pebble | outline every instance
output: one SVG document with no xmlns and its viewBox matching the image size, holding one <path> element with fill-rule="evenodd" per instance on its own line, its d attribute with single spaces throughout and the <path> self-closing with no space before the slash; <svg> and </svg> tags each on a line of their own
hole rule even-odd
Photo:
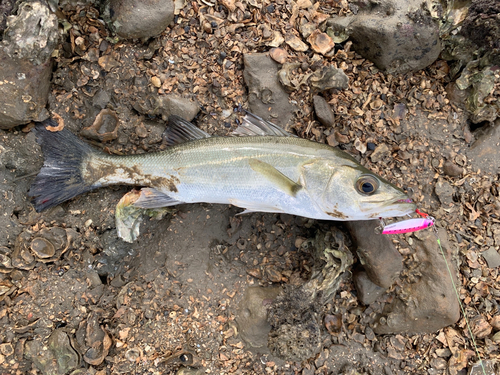
<svg viewBox="0 0 500 375">
<path fill-rule="evenodd" d="M 388 146 L 384 143 L 382 143 L 377 146 L 376 147 L 374 151 L 371 155 L 370 158 L 372 162 L 377 163 L 379 162 L 389 154 L 389 150 Z"/>
<path fill-rule="evenodd" d="M 435 186 L 435 192 L 439 199 L 439 200 L 443 206 L 448 206 L 453 203 L 453 195 L 455 191 L 453 187 L 445 180 L 441 178 L 439 178 Z"/>
<path fill-rule="evenodd" d="M 322 96 L 316 95 L 313 98 L 314 108 L 316 116 L 319 121 L 323 126 L 330 127 L 334 125 L 335 118 L 332 110 L 330 106 L 326 100 Z"/>
<path fill-rule="evenodd" d="M 451 177 L 459 177 L 463 172 L 463 168 L 462 168 L 454 163 L 449 161 L 446 161 L 443 166 L 443 173 Z"/>
<path fill-rule="evenodd" d="M 496 251 L 494 247 L 490 247 L 489 249 L 481 253 L 481 254 L 486 261 L 488 265 L 489 268 L 493 269 L 499 266 L 500 266 L 500 254 Z"/>
<path fill-rule="evenodd" d="M 385 289 L 377 285 L 370 280 L 365 272 L 361 271 L 354 274 L 353 278 L 356 289 L 358 292 L 358 297 L 359 301 L 365 305 L 369 305 L 376 301 L 385 291 Z"/>
</svg>

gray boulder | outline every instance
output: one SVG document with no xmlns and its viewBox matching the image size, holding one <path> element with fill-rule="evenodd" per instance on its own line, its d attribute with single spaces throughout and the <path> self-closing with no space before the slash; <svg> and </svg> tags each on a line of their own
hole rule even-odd
<svg viewBox="0 0 500 375">
<path fill-rule="evenodd" d="M 456 277 L 456 268 L 452 260 L 456 255 L 458 250 L 448 242 L 447 233 L 445 229 L 439 229 L 438 233 L 447 261 L 444 260 L 435 235 L 432 231 L 415 232 L 412 247 L 415 252 L 413 256 L 415 265 L 406 277 L 406 282 L 402 283 L 398 297 L 384 307 L 383 313 L 379 318 L 374 330 L 378 334 L 417 333 L 431 333 L 456 322 L 460 316 L 460 310 L 453 284 L 460 290 L 460 285 Z M 452 281 L 448 272 L 449 267 L 454 280 Z"/>
<path fill-rule="evenodd" d="M 439 37 L 438 21 L 431 16 L 426 7 L 426 2 L 422 0 L 400 0 L 396 1 L 386 0 L 375 1 L 361 0 L 353 5 L 358 13 L 345 17 L 336 17 L 327 21 L 327 28 L 336 33 L 347 33 L 352 41 L 354 50 L 364 57 L 372 61 L 379 69 L 392 73 L 403 73 L 422 69 L 433 63 L 439 55 L 442 49 Z"/>
<path fill-rule="evenodd" d="M 139 1 L 131 0 L 109 0 L 109 14 L 112 26 L 115 31 L 120 37 L 129 39 L 154 37 L 164 31 L 172 22 L 174 18 L 174 2 L 171 0 L 143 0 Z"/>
<path fill-rule="evenodd" d="M 243 57 L 245 67 L 244 74 L 244 78 L 245 82 L 248 87 L 248 101 L 251 112 L 286 129 L 286 125 L 292 118 L 294 107 L 288 100 L 288 96 L 278 79 L 278 64 L 266 53 L 254 53 L 252 54 L 245 54 Z"/>
</svg>

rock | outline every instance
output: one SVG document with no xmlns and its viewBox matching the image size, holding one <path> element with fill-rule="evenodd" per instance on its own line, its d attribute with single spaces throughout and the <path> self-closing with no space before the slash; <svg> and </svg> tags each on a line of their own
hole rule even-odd
<svg viewBox="0 0 500 375">
<path fill-rule="evenodd" d="M 430 16 L 424 0 L 404 0 L 400 1 L 382 0 L 370 3 L 356 14 L 345 17 L 335 17 L 327 21 L 327 27 L 338 33 L 346 32 L 352 41 L 354 50 L 364 57 L 370 60 L 380 69 L 392 73 L 402 73 L 423 69 L 435 61 L 441 51 L 441 43 L 439 38 L 438 21 Z"/>
<path fill-rule="evenodd" d="M 245 292 L 237 313 L 235 319 L 240 337 L 251 347 L 258 348 L 266 348 L 268 337 L 271 327 L 267 321 L 267 308 L 278 295 L 281 291 L 280 287 L 265 288 L 259 287 L 249 287 Z"/>
<path fill-rule="evenodd" d="M 377 300 L 386 290 L 377 285 L 370 280 L 365 272 L 361 271 L 354 274 L 353 279 L 356 289 L 358 293 L 358 300 L 365 305 L 369 305 Z"/>
<path fill-rule="evenodd" d="M 164 120 L 167 120 L 171 115 L 175 115 L 179 116 L 188 121 L 192 121 L 198 113 L 200 108 L 198 103 L 182 97 L 172 94 L 170 95 L 162 96 L 158 97 L 157 102 L 158 114 L 160 114 Z"/>
<path fill-rule="evenodd" d="M 171 24 L 174 18 L 174 2 L 171 0 L 144 0 L 139 2 L 132 0 L 110 0 L 109 5 L 109 12 L 112 27 L 119 36 L 123 38 L 147 38 L 155 36 L 161 33 Z"/>
<path fill-rule="evenodd" d="M 52 353 L 58 366 L 59 374 L 65 374 L 70 373 L 74 369 L 80 367 L 80 358 L 79 354 L 73 348 L 70 342 L 70 339 L 67 334 L 63 329 L 60 328 L 55 330 L 51 335 L 48 340 L 48 345 L 49 349 Z"/>
<path fill-rule="evenodd" d="M 317 70 L 309 77 L 309 83 L 312 88 L 320 92 L 331 89 L 343 89 L 347 88 L 349 83 L 349 79 L 342 69 L 338 69 L 332 66 L 327 66 Z"/>
<path fill-rule="evenodd" d="M 450 82 L 446 87 L 447 96 L 450 101 L 459 107 L 463 109 L 466 109 L 466 102 L 467 98 L 470 94 L 471 89 L 461 89 L 457 86 L 456 82 Z"/>
<path fill-rule="evenodd" d="M 377 163 L 386 157 L 390 155 L 390 151 L 388 147 L 385 143 L 382 143 L 378 145 L 370 156 L 370 160 L 371 159 L 373 163 Z"/>
<path fill-rule="evenodd" d="M 286 129 L 286 126 L 291 119 L 293 114 L 294 106 L 289 103 L 287 94 L 278 81 L 278 65 L 266 53 L 257 53 L 253 54 L 245 54 L 243 58 L 245 67 L 244 74 L 245 83 L 248 87 L 249 94 L 248 99 L 250 110 L 261 117 L 278 125 Z"/>
<path fill-rule="evenodd" d="M 439 178 L 436 183 L 435 186 L 434 190 L 440 201 L 442 205 L 447 207 L 451 205 L 453 202 L 453 195 L 455 192 L 454 188 L 445 180 L 443 178 Z"/>
<path fill-rule="evenodd" d="M 98 91 L 92 99 L 92 104 L 97 108 L 102 109 L 106 108 L 107 104 L 110 102 L 111 98 L 108 92 L 102 89 Z"/>
<path fill-rule="evenodd" d="M 408 276 L 413 282 L 405 282 L 402 286 L 401 294 L 385 307 L 374 330 L 378 334 L 415 333 L 431 333 L 456 322 L 460 316 L 460 311 L 453 285 L 434 233 L 430 231 L 422 231 L 414 234 L 411 238 L 413 242 L 415 265 Z M 456 279 L 456 269 L 452 261 L 453 254 L 457 251 L 449 245 L 446 229 L 438 229 L 438 235 L 457 288 L 461 288 Z"/>
<path fill-rule="evenodd" d="M 486 261 L 488 265 L 489 268 L 493 269 L 499 266 L 500 266 L 500 254 L 496 251 L 494 247 L 490 247 L 489 249 L 481 253 L 481 254 Z"/>
<path fill-rule="evenodd" d="M 52 67 L 50 58 L 58 39 L 58 26 L 57 17 L 49 11 L 47 6 L 39 2 L 22 3 L 18 11 L 18 16 L 9 16 L 3 40 L 0 46 L 0 93 L 2 99 L 0 103 L 0 129 L 7 129 L 33 121 L 42 121 L 49 117 L 45 108 L 49 90 Z"/>
<path fill-rule="evenodd" d="M 29 61 L 35 66 L 45 64 L 49 59 L 54 49 L 58 42 L 58 21 L 56 15 L 52 13 L 46 4 L 38 1 L 32 2 L 24 2 L 20 6 L 16 16 L 10 16 L 7 21 L 7 28 L 5 31 L 1 45 L 2 50 L 12 59 Z"/>
<path fill-rule="evenodd" d="M 43 345 L 41 341 L 37 339 L 31 340 L 26 342 L 24 350 L 24 356 L 33 362 L 36 367 L 40 370 L 42 374 L 67 374 L 80 367 L 80 358 L 78 353 L 73 348 L 70 342 L 70 339 L 65 331 L 61 328 L 53 331 L 48 340 L 47 345 Z"/>
<path fill-rule="evenodd" d="M 199 105 L 196 101 L 192 101 L 174 94 L 160 96 L 156 95 L 150 95 L 144 98 L 142 97 L 137 97 L 133 104 L 135 110 L 136 110 L 140 113 L 152 116 L 160 115 L 165 122 L 172 115 L 177 115 L 188 121 L 192 121 L 199 111 Z"/>
<path fill-rule="evenodd" d="M 494 174 L 499 172 L 500 168 L 500 158 L 498 158 L 498 149 L 500 142 L 500 120 L 496 120 L 493 125 L 486 126 L 484 129 L 478 130 L 476 136 L 476 140 L 473 144 L 467 151 L 466 155 L 474 169 L 476 170 L 480 169 L 481 171 Z"/>
<path fill-rule="evenodd" d="M 383 236 L 375 233 L 375 228 L 380 224 L 375 220 L 369 221 L 356 221 L 346 222 L 346 226 L 350 232 L 357 247 L 356 251 L 365 270 L 367 277 L 375 284 L 385 289 L 389 288 L 402 270 L 402 256 L 401 256 L 388 236 Z"/>
<path fill-rule="evenodd" d="M 443 173 L 451 177 L 459 177 L 463 172 L 463 168 L 450 161 L 446 161 L 443 166 Z"/>
<path fill-rule="evenodd" d="M 333 126 L 335 121 L 333 112 L 330 106 L 326 100 L 321 96 L 315 95 L 313 98 L 313 102 L 316 115 L 320 123 L 324 126 L 329 127 Z"/>
<path fill-rule="evenodd" d="M 474 336 L 475 337 L 479 339 L 484 338 L 490 335 L 492 331 L 493 327 L 489 324 L 485 317 L 481 315 L 477 315 L 470 321 L 471 329 Z"/>
</svg>

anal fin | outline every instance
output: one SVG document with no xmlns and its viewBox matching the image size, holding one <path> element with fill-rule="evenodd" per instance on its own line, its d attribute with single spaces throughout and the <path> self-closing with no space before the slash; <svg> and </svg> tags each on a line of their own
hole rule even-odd
<svg viewBox="0 0 500 375">
<path fill-rule="evenodd" d="M 140 197 L 132 204 L 136 207 L 145 208 L 149 209 L 152 208 L 166 207 L 175 205 L 183 203 L 174 199 L 163 193 L 155 189 L 151 188 L 142 188 L 140 191 Z"/>
</svg>

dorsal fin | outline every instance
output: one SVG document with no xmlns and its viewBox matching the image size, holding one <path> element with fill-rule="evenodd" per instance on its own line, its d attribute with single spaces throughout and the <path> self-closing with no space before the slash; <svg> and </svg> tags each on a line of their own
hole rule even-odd
<svg viewBox="0 0 500 375">
<path fill-rule="evenodd" d="M 163 134 L 163 138 L 167 146 L 170 146 L 188 141 L 210 137 L 210 135 L 195 126 L 191 123 L 176 115 L 171 115 L 169 118 L 168 125 L 166 129 Z"/>
<path fill-rule="evenodd" d="M 270 122 L 263 119 L 262 118 L 247 111 L 242 121 L 242 123 L 232 134 L 236 136 L 285 136 L 289 137 L 294 135 L 287 132 L 283 129 L 276 125 Z"/>
</svg>

